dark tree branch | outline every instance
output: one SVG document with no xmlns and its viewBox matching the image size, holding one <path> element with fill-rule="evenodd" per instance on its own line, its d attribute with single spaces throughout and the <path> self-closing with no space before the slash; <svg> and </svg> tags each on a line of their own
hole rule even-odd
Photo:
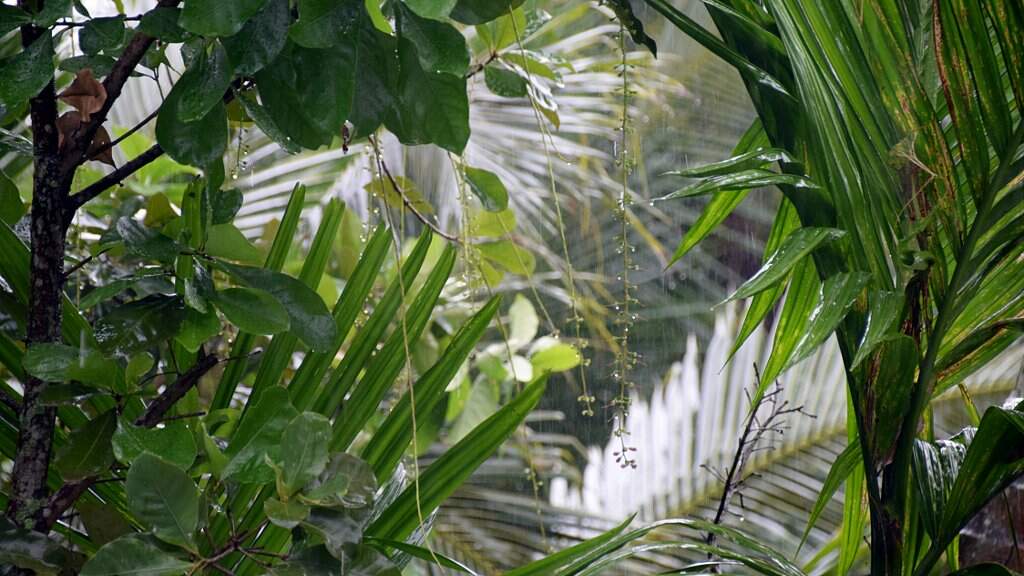
<svg viewBox="0 0 1024 576">
<path fill-rule="evenodd" d="M 199 356 L 195 364 L 164 390 L 148 407 L 146 411 L 134 422 L 138 426 L 151 428 L 164 421 L 167 413 L 208 371 L 220 362 L 216 356 L 208 354 L 200 347 Z M 41 517 L 36 522 L 35 529 L 44 533 L 49 532 L 53 525 L 88 489 L 101 480 L 99 476 L 92 476 L 74 482 L 66 483 L 50 498 Z"/>
<path fill-rule="evenodd" d="M 90 158 L 96 158 L 106 151 L 112 149 L 120 143 L 141 129 L 159 115 L 160 108 L 157 108 L 141 121 L 123 134 L 109 143 L 98 148 L 90 153 Z"/>
<path fill-rule="evenodd" d="M 163 154 L 163 149 L 158 143 L 147 150 L 79 192 L 69 197 L 69 211 L 73 212 L 109 188 L 119 184 L 125 179 L 155 160 Z"/>
<path fill-rule="evenodd" d="M 206 353 L 204 349 L 200 348 L 199 357 L 194 365 L 186 371 L 173 383 L 165 387 L 164 391 L 148 406 L 144 414 L 135 421 L 136 426 L 153 427 L 163 421 L 165 415 L 175 403 L 197 384 L 201 377 L 211 370 L 218 362 L 217 356 Z"/>
</svg>

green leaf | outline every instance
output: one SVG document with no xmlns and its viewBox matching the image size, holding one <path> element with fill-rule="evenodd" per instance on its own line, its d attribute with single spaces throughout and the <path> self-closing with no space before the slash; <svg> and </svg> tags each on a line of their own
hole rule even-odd
<svg viewBox="0 0 1024 576">
<path fill-rule="evenodd" d="M 182 249 L 174 240 L 153 229 L 148 228 L 141 223 L 131 218 L 119 218 L 116 224 L 116 231 L 123 241 L 126 249 L 130 253 L 142 258 L 157 260 L 164 263 L 172 263 Z"/>
<path fill-rule="evenodd" d="M 687 231 L 669 262 L 669 267 L 680 259 L 721 224 L 743 200 L 749 191 L 743 190 L 737 190 L 716 195 L 705 207 L 699 218 Z M 768 144 L 768 137 L 760 120 L 755 120 L 747 130 L 734 150 L 734 154 L 740 154 L 757 149 Z"/>
<path fill-rule="evenodd" d="M 494 297 L 459 329 L 441 356 L 423 375 L 416 383 L 412 391 L 404 394 L 362 452 L 362 456 L 373 469 L 377 478 L 383 480 L 389 477 L 408 447 L 413 435 L 412 398 L 415 397 L 415 410 L 421 414 L 430 414 L 437 408 L 444 396 L 446 388 L 455 376 L 490 324 L 500 305 L 500 298 Z M 423 428 L 429 419 L 422 418 L 416 420 L 417 430 Z"/>
<path fill-rule="evenodd" d="M 384 539 L 401 541 L 408 537 L 419 525 L 418 514 L 429 515 L 489 457 L 514 431 L 539 401 L 545 389 L 546 376 L 542 376 L 525 387 L 521 393 L 431 464 L 421 475 L 417 486 L 410 486 L 388 507 L 366 531 L 367 535 Z"/>
<path fill-rule="evenodd" d="M 961 442 L 953 440 L 942 440 L 932 443 L 915 439 L 912 457 L 912 469 L 915 482 L 914 497 L 926 531 L 932 539 L 940 535 L 943 513 L 946 502 L 949 498 L 966 453 L 967 447 Z"/>
<path fill-rule="evenodd" d="M 579 365 L 581 361 L 581 356 L 578 350 L 570 344 L 558 342 L 548 347 L 533 353 L 530 357 L 530 361 L 533 366 L 535 372 L 561 372 L 569 370 Z"/>
<path fill-rule="evenodd" d="M 247 20 L 256 14 L 268 0 L 186 0 L 180 17 L 179 24 L 188 31 L 201 36 L 232 36 L 241 30 Z"/>
<path fill-rule="evenodd" d="M 578 559 L 583 558 L 601 549 L 621 534 L 634 521 L 635 513 L 618 525 L 600 535 L 536 560 L 526 565 L 507 572 L 505 576 L 541 576 L 551 574 L 562 574 L 559 568 L 570 565 Z"/>
<path fill-rule="evenodd" d="M 58 575 L 67 564 L 66 551 L 61 548 L 58 543 L 37 532 L 19 528 L 10 523 L 6 518 L 1 518 L 0 523 L 0 566 L 7 568 L 11 566 L 28 569 L 30 573 L 45 575 Z"/>
<path fill-rule="evenodd" d="M 466 166 L 465 171 L 468 183 L 472 191 L 480 200 L 485 210 L 492 212 L 500 212 L 508 208 L 508 192 L 505 186 L 496 174 L 487 170 Z"/>
<path fill-rule="evenodd" d="M 30 45 L 20 52 L 0 63 L 0 77 L 5 79 L 0 85 L 0 103 L 6 105 L 8 109 L 12 109 L 39 93 L 52 80 L 54 71 L 54 51 L 52 38 L 49 33 L 44 33 Z"/>
<path fill-rule="evenodd" d="M 285 502 L 272 497 L 267 499 L 263 502 L 263 510 L 269 520 L 275 525 L 285 529 L 290 530 L 294 528 L 309 517 L 310 511 L 309 507 L 297 501 L 293 500 Z"/>
<path fill-rule="evenodd" d="M 478 211 L 470 216 L 469 227 L 469 232 L 471 236 L 480 237 L 502 237 L 512 233 L 516 228 L 517 225 L 515 213 L 510 209 L 506 209 L 499 212 Z"/>
<path fill-rule="evenodd" d="M 126 490 L 130 509 L 137 518 L 152 529 L 154 535 L 163 541 L 195 551 L 193 536 L 199 524 L 199 511 L 200 501 L 197 487 L 183 470 L 150 453 L 144 453 L 136 458 L 132 464 L 127 475 Z"/>
<path fill-rule="evenodd" d="M 238 33 L 222 40 L 236 75 L 251 76 L 271 62 L 282 51 L 288 36 L 288 28 L 291 23 L 288 0 L 267 0 L 266 5 L 244 25 Z"/>
<path fill-rule="evenodd" d="M 708 194 L 718 194 L 725 192 L 743 190 L 771 186 L 788 186 L 797 189 L 819 189 L 817 185 L 804 176 L 782 173 L 756 168 L 706 178 L 700 182 L 684 187 L 669 194 L 656 199 L 656 201 L 661 201 L 682 198 L 688 198 Z"/>
<path fill-rule="evenodd" d="M 216 225 L 231 223 L 243 203 L 243 196 L 241 192 L 236 189 L 224 189 L 216 192 L 211 199 L 211 207 L 212 215 L 211 224 Z"/>
<path fill-rule="evenodd" d="M 195 353 L 201 345 L 219 334 L 223 328 L 216 313 L 212 308 L 208 308 L 205 312 L 201 312 L 192 307 L 188 307 L 178 332 L 174 335 L 175 340 L 189 351 Z"/>
<path fill-rule="evenodd" d="M 248 115 L 266 135 L 288 153 L 295 154 L 302 150 L 298 143 L 294 141 L 279 127 L 266 108 L 258 103 L 254 91 L 243 91 L 236 93 L 239 101 Z"/>
<path fill-rule="evenodd" d="M 468 69 L 470 57 L 463 34 L 449 24 L 435 20 L 420 17 L 403 3 L 399 1 L 396 5 L 396 20 L 399 35 L 412 41 L 416 46 L 420 64 L 424 71 L 441 72 L 457 75 L 465 75 Z"/>
<path fill-rule="evenodd" d="M 504 240 L 477 244 L 475 246 L 486 260 L 514 274 L 525 276 L 532 276 L 535 266 L 535 259 L 533 253 L 526 249 L 519 246 L 511 241 Z"/>
<path fill-rule="evenodd" d="M 235 279 L 252 287 L 268 292 L 281 303 L 287 312 L 290 322 L 290 332 L 294 334 L 314 350 L 330 349 L 334 341 L 336 330 L 333 318 L 320 296 L 299 280 L 281 273 L 266 269 L 241 266 L 221 262 L 217 265 Z"/>
<path fill-rule="evenodd" d="M 810 316 L 800 340 L 787 365 L 791 366 L 808 356 L 832 334 L 863 290 L 870 278 L 869 274 L 864 272 L 852 272 L 833 275 L 822 283 L 817 303 Z"/>
<path fill-rule="evenodd" d="M 761 386 L 754 398 L 758 400 L 770 384 L 774 382 L 787 364 L 790 357 L 803 336 L 807 321 L 817 302 L 820 283 L 813 260 L 808 258 L 799 263 L 793 273 L 783 308 L 776 323 L 770 356 L 761 375 Z"/>
<path fill-rule="evenodd" d="M 794 160 L 789 153 L 782 149 L 757 147 L 757 148 L 722 161 L 676 171 L 671 171 L 666 174 L 691 178 L 696 178 L 728 175 L 755 169 L 761 169 L 767 164 L 778 162 L 792 163 Z M 736 152 L 741 148 L 738 145 Z"/>
<path fill-rule="evenodd" d="M 514 352 L 528 345 L 535 339 L 540 323 L 539 318 L 533 305 L 527 297 L 519 292 L 515 297 L 508 311 L 508 345 Z"/>
<path fill-rule="evenodd" d="M 179 297 L 160 295 L 153 295 L 122 305 L 114 309 L 100 319 L 95 330 L 97 340 L 104 351 L 129 355 L 148 348 L 174 336 L 185 317 L 185 307 Z"/>
<path fill-rule="evenodd" d="M 261 102 L 277 127 L 286 135 L 304 148 L 315 149 L 322 145 L 328 145 L 342 133 L 342 128 L 352 108 L 357 51 L 354 42 L 342 42 L 327 48 L 310 48 L 288 42 L 276 59 L 255 75 Z M 331 70 L 331 74 L 324 74 L 324 70 Z"/>
<path fill-rule="evenodd" d="M 159 6 L 144 14 L 139 24 L 138 31 L 159 39 L 167 43 L 175 43 L 184 42 L 189 36 L 188 32 L 178 25 L 182 9 L 166 6 Z"/>
<path fill-rule="evenodd" d="M 911 336 L 900 335 L 880 345 L 877 373 L 870 383 L 865 402 L 872 404 L 870 409 L 866 406 L 859 407 L 862 414 L 871 414 L 874 422 L 869 424 L 872 462 L 888 462 L 895 449 L 901 425 L 906 417 L 911 400 L 919 358 L 917 344 Z M 836 302 L 837 307 L 842 302 Z"/>
<path fill-rule="evenodd" d="M 370 510 L 366 508 L 355 509 L 347 508 L 333 509 L 316 507 L 312 509 L 308 517 L 302 523 L 303 528 L 315 534 L 322 539 L 328 551 L 335 557 L 340 559 L 345 557 L 346 548 L 351 545 L 358 544 L 363 539 L 363 531 L 370 517 Z M 350 566 L 347 574 L 358 574 L 355 566 Z"/>
<path fill-rule="evenodd" d="M 79 480 L 105 472 L 115 462 L 111 442 L 117 423 L 116 411 L 110 410 L 94 418 L 70 434 L 67 443 L 57 451 L 54 464 L 65 482 Z"/>
<path fill-rule="evenodd" d="M 450 15 L 453 19 L 462 23 L 474 25 L 487 22 L 508 14 L 516 8 L 524 4 L 525 0 L 458 0 Z"/>
<path fill-rule="evenodd" d="M 816 500 L 808 518 L 807 524 L 800 542 L 800 549 L 802 547 L 821 514 L 839 488 L 853 472 L 863 461 L 860 443 L 856 441 L 849 443 L 845 449 L 839 455 L 833 463 L 818 493 Z"/>
<path fill-rule="evenodd" d="M 218 291 L 214 302 L 227 319 L 247 333 L 268 335 L 287 331 L 290 325 L 288 313 L 278 300 L 265 291 L 249 288 L 234 287 Z"/>
<path fill-rule="evenodd" d="M 500 391 L 497 383 L 487 378 L 476 379 L 473 384 L 465 404 L 458 417 L 448 432 L 448 439 L 450 443 L 459 442 L 500 409 Z"/>
<path fill-rule="evenodd" d="M 222 43 L 215 41 L 196 57 L 175 84 L 167 98 L 176 103 L 177 109 L 176 119 L 184 123 L 194 123 L 203 119 L 215 105 L 221 104 L 232 78 L 232 64 Z"/>
<path fill-rule="evenodd" d="M 119 391 L 124 382 L 123 370 L 116 362 L 103 356 L 99 351 L 86 348 L 78 348 L 56 343 L 42 343 L 31 345 L 22 360 L 23 368 L 30 374 L 44 381 L 55 382 L 74 380 L 81 383 Z"/>
<path fill-rule="evenodd" d="M 298 496 L 299 500 L 312 506 L 359 508 L 367 507 L 371 504 L 378 487 L 374 473 L 366 462 L 347 453 L 341 452 L 333 454 L 324 470 L 307 484 Z"/>
<path fill-rule="evenodd" d="M 628 32 L 635 43 L 647 47 L 653 56 L 657 56 L 657 48 L 655 40 L 646 33 L 642 22 L 635 14 L 629 0 L 609 0 L 609 4 L 615 13 L 616 17 Z"/>
<path fill-rule="evenodd" d="M 297 412 L 288 399 L 288 394 L 285 389 L 275 386 L 263 393 L 259 401 L 247 410 L 225 453 L 229 461 L 223 473 L 224 479 L 231 479 L 244 483 L 266 483 L 274 480 L 273 470 L 265 463 L 268 457 L 271 461 L 280 460 L 281 437 L 288 424 L 297 416 Z"/>
<path fill-rule="evenodd" d="M 776 285 L 785 278 L 788 274 L 802 259 L 810 254 L 822 243 L 840 238 L 844 235 L 844 231 L 828 228 L 803 227 L 795 231 L 784 240 L 777 251 L 769 258 L 758 272 L 734 292 L 727 300 L 747 298 Z"/>
<path fill-rule="evenodd" d="M 442 20 L 447 17 L 456 4 L 457 0 L 403 0 L 404 4 L 415 13 L 424 18 L 429 18 L 437 20 Z"/>
<path fill-rule="evenodd" d="M 490 64 L 484 67 L 484 75 L 485 83 L 489 90 L 495 95 L 509 98 L 522 98 L 527 96 L 528 92 L 528 84 L 526 79 L 514 71 L 502 67 L 496 64 Z"/>
<path fill-rule="evenodd" d="M 298 19 L 291 28 L 289 36 L 296 44 L 310 48 L 326 48 L 332 46 L 346 38 L 365 9 L 362 0 L 298 0 Z"/>
<path fill-rule="evenodd" d="M 113 452 L 117 459 L 126 465 L 130 465 L 141 455 L 146 452 L 158 455 L 163 459 L 181 469 L 187 471 L 192 465 L 197 455 L 197 448 L 191 432 L 182 421 L 172 421 L 159 428 L 147 428 L 135 426 L 122 419 L 117 425 L 117 429 L 112 438 Z"/>
<path fill-rule="evenodd" d="M 4 35 L 24 24 L 31 22 L 32 18 L 30 14 L 19 8 L 14 6 L 0 5 L 0 36 Z"/>
<path fill-rule="evenodd" d="M 308 482 L 322 473 L 328 462 L 328 446 L 331 431 L 330 422 L 325 416 L 311 412 L 304 412 L 293 419 L 285 429 L 281 439 L 281 455 L 280 466 L 283 472 L 280 482 L 279 490 L 284 489 L 283 497 L 291 496 Z"/>
<path fill-rule="evenodd" d="M 47 28 L 51 26 L 59 19 L 68 16 L 71 10 L 72 4 L 72 0 L 49 0 L 34 14 L 33 21 L 38 27 Z"/>
<path fill-rule="evenodd" d="M 384 123 L 404 145 L 432 144 L 461 155 L 469 138 L 469 107 L 465 76 L 427 70 L 421 67 L 419 52 L 415 44 L 408 38 L 400 35 L 398 43 L 398 64 L 397 101 Z"/>
<path fill-rule="evenodd" d="M 188 123 L 179 115 L 180 101 L 184 96 L 183 91 L 172 88 L 160 109 L 157 119 L 156 132 L 157 142 L 173 160 L 179 163 L 204 168 L 221 161 L 227 146 L 228 126 L 226 109 L 222 102 L 215 103 L 203 117 Z"/>
<path fill-rule="evenodd" d="M 81 576 L 123 576 L 127 574 L 135 576 L 173 576 L 182 574 L 192 568 L 192 564 L 172 556 L 159 547 L 135 535 L 128 535 L 117 539 L 103 546 L 82 568 Z"/>
<path fill-rule="evenodd" d="M 217 224 L 209 227 L 205 247 L 206 253 L 210 256 L 227 259 L 249 264 L 258 264 L 264 260 L 264 254 L 247 240 L 242 232 L 230 222 L 223 224 Z"/>
<path fill-rule="evenodd" d="M 124 44 L 126 33 L 123 16 L 92 18 L 86 21 L 79 33 L 79 45 L 83 53 L 90 55 L 95 55 L 101 52 L 114 52 Z"/>
<path fill-rule="evenodd" d="M 905 299 L 903 293 L 888 291 L 877 291 L 872 293 L 869 299 L 870 308 L 864 335 L 850 368 L 855 369 L 867 358 L 885 341 L 892 337 L 903 309 Z"/>
<path fill-rule="evenodd" d="M 366 539 L 365 542 L 370 545 L 383 551 L 387 549 L 392 549 L 422 560 L 428 563 L 435 564 L 443 568 L 449 568 L 464 573 L 475 575 L 476 573 L 469 567 L 459 562 L 432 550 L 406 543 L 389 540 L 385 540 L 371 537 Z"/>
</svg>

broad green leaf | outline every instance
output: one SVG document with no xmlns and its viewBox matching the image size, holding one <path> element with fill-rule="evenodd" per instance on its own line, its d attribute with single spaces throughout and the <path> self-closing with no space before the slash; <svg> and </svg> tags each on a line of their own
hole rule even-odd
<svg viewBox="0 0 1024 576">
<path fill-rule="evenodd" d="M 444 568 L 449 568 L 464 573 L 475 575 L 476 573 L 469 567 L 459 562 L 432 550 L 406 543 L 374 538 L 367 538 L 366 543 L 383 551 L 387 549 L 392 549 L 404 553 L 428 563 L 434 564 Z"/>
<path fill-rule="evenodd" d="M 397 86 L 398 71 L 397 42 L 396 38 L 379 30 L 369 22 L 367 18 L 363 18 L 356 31 L 356 45 L 358 56 L 356 60 L 355 73 L 356 82 L 352 110 L 348 120 L 354 126 L 353 137 L 364 137 L 374 132 L 394 111 L 398 99 Z"/>
<path fill-rule="evenodd" d="M 364 8 L 362 0 L 298 0 L 298 19 L 291 28 L 289 36 L 297 44 L 310 48 L 327 48 L 345 39 L 358 20 Z"/>
<path fill-rule="evenodd" d="M 473 383 L 468 397 L 462 410 L 448 432 L 448 442 L 453 443 L 458 442 L 467 436 L 478 426 L 498 411 L 500 407 L 500 393 L 498 384 L 486 378 L 478 379 Z"/>
<path fill-rule="evenodd" d="M 616 18 L 628 33 L 636 44 L 646 46 L 653 56 L 657 56 L 657 48 L 655 40 L 644 31 L 643 22 L 636 16 L 629 0 L 610 0 L 609 4 L 616 16 Z"/>
<path fill-rule="evenodd" d="M 54 67 L 54 50 L 52 38 L 49 33 L 44 33 L 30 45 L 20 52 L 0 62 L 0 78 L 5 78 L 0 84 L 0 104 L 6 105 L 8 109 L 12 109 L 39 93 L 53 79 Z"/>
<path fill-rule="evenodd" d="M 309 507 L 295 500 L 284 502 L 275 498 L 269 498 L 263 502 L 263 509 L 268 519 L 275 525 L 288 530 L 292 529 L 308 518 L 310 511 Z"/>
<path fill-rule="evenodd" d="M 487 22 L 508 14 L 516 8 L 523 4 L 526 0 L 458 0 L 449 14 L 453 19 L 462 23 L 474 25 Z"/>
<path fill-rule="evenodd" d="M 489 64 L 484 69 L 485 86 L 495 95 L 510 98 L 522 98 L 527 96 L 529 92 L 527 79 L 523 77 L 515 71 L 504 68 L 496 64 Z"/>
<path fill-rule="evenodd" d="M 740 190 L 720 194 L 711 199 L 695 223 L 687 231 L 669 262 L 669 267 L 680 259 L 721 224 L 743 200 L 749 191 Z M 756 120 L 746 131 L 734 150 L 733 154 L 741 154 L 768 145 L 768 137 L 760 120 Z"/>
<path fill-rule="evenodd" d="M 123 241 L 126 249 L 130 253 L 145 259 L 151 259 L 166 263 L 172 262 L 182 249 L 174 240 L 156 230 L 145 227 L 142 223 L 130 218 L 120 218 L 116 224 L 116 231 Z"/>
<path fill-rule="evenodd" d="M 515 297 L 508 311 L 508 345 L 514 352 L 528 345 L 535 339 L 540 323 L 539 318 L 533 305 L 527 297 L 519 292 Z"/>
<path fill-rule="evenodd" d="M 508 207 L 508 193 L 505 186 L 495 173 L 485 170 L 466 166 L 465 171 L 468 183 L 471 189 L 481 202 L 485 210 L 492 212 L 502 212 Z"/>
<path fill-rule="evenodd" d="M 37 12 L 32 16 L 33 23 L 40 27 L 44 28 L 52 26 L 58 19 L 69 15 L 72 5 L 72 0 L 50 0 L 39 7 Z"/>
<path fill-rule="evenodd" d="M 216 104 L 221 103 L 232 79 L 232 63 L 225 48 L 221 42 L 215 41 L 204 52 L 197 56 L 175 84 L 168 98 L 175 102 L 177 106 L 176 118 L 185 123 L 194 123 L 204 118 Z"/>
<path fill-rule="evenodd" d="M 893 336 L 893 330 L 897 325 L 901 315 L 905 299 L 902 293 L 887 291 L 877 291 L 871 293 L 869 300 L 870 308 L 864 335 L 850 368 L 855 369 L 867 358 L 885 341 Z"/>
<path fill-rule="evenodd" d="M 188 470 L 192 465 L 197 455 L 197 448 L 192 434 L 182 421 L 172 421 L 159 428 L 147 428 L 135 426 L 122 419 L 118 424 L 112 440 L 114 454 L 119 461 L 130 466 L 139 456 L 146 452 L 158 455 L 168 462 L 183 470 Z"/>
<path fill-rule="evenodd" d="M 268 457 L 271 461 L 280 460 L 281 437 L 290 422 L 297 416 L 297 412 L 288 399 L 288 392 L 280 387 L 273 387 L 263 393 L 260 401 L 246 411 L 225 453 L 229 461 L 223 473 L 224 478 L 244 483 L 255 483 L 260 484 L 273 481 L 274 477 L 273 470 L 264 462 Z"/>
<path fill-rule="evenodd" d="M 236 75 L 251 76 L 271 62 L 283 48 L 288 36 L 288 28 L 291 22 L 288 0 L 267 0 L 266 4 L 256 15 L 249 19 L 238 33 L 222 40 Z"/>
<path fill-rule="evenodd" d="M 808 518 L 807 525 L 803 533 L 800 544 L 800 549 L 806 541 L 811 530 L 815 525 L 819 517 L 840 487 L 853 472 L 863 461 L 860 443 L 855 441 L 849 443 L 846 448 L 842 451 L 833 463 L 818 493 L 816 500 Z"/>
<path fill-rule="evenodd" d="M 366 462 L 347 453 L 341 452 L 332 455 L 325 469 L 305 486 L 298 496 L 299 500 L 312 506 L 359 508 L 367 507 L 371 504 L 378 487 L 372 470 Z"/>
<path fill-rule="evenodd" d="M 357 51 L 354 42 L 342 42 L 326 48 L 311 48 L 288 42 L 272 62 L 256 74 L 256 82 L 263 107 L 279 130 L 304 148 L 313 149 L 329 144 L 339 136 L 352 108 Z M 332 31 L 332 37 L 340 36 L 337 31 Z M 334 71 L 325 75 L 324 69 Z"/>
<path fill-rule="evenodd" d="M 95 546 L 100 547 L 120 537 L 134 532 L 122 512 L 115 506 L 85 497 L 78 499 L 75 503 L 75 510 L 79 513 L 79 517 L 89 536 L 90 543 Z"/>
<path fill-rule="evenodd" d="M 5 518 L 0 518 L 0 565 L 6 568 L 15 567 L 27 569 L 28 573 L 33 573 L 43 575 L 59 575 L 67 563 L 66 553 L 57 542 L 40 533 L 33 531 L 16 527 Z"/>
<path fill-rule="evenodd" d="M 331 554 L 340 559 L 345 558 L 347 547 L 357 544 L 362 540 L 365 527 L 369 520 L 371 511 L 367 508 L 338 508 L 334 509 L 317 507 L 312 509 L 308 517 L 302 523 L 303 528 L 319 536 L 323 541 L 327 549 Z M 357 574 L 353 565 L 350 574 Z"/>
<path fill-rule="evenodd" d="M 869 274 L 862 272 L 838 273 L 822 282 L 817 303 L 811 313 L 802 335 L 786 366 L 791 366 L 807 357 L 831 335 L 850 309 L 869 281 Z"/>
<path fill-rule="evenodd" d="M 469 232 L 471 236 L 478 237 L 502 237 L 512 233 L 516 229 L 517 225 L 515 213 L 510 209 L 506 209 L 499 212 L 477 211 L 470 216 L 469 227 Z"/>
<path fill-rule="evenodd" d="M 423 70 L 458 75 L 466 74 L 470 60 L 465 38 L 461 32 L 449 24 L 421 17 L 402 2 L 397 2 L 395 9 L 399 35 L 412 41 L 416 46 L 420 64 Z"/>
<path fill-rule="evenodd" d="M 94 418 L 68 436 L 68 442 L 56 452 L 54 464 L 65 482 L 79 480 L 105 472 L 113 464 L 114 458 L 111 442 L 117 423 L 116 411 L 110 410 Z"/>
<path fill-rule="evenodd" d="M 250 91 L 244 91 L 236 93 L 241 104 L 248 115 L 266 135 L 286 151 L 293 154 L 298 153 L 302 148 L 294 141 L 279 127 L 266 108 L 257 102 L 254 92 Z"/>
<path fill-rule="evenodd" d="M 230 321 L 241 329 L 252 334 L 274 334 L 288 330 L 290 325 L 288 313 L 278 300 L 265 291 L 251 288 L 234 287 L 218 291 L 214 302 L 218 308 Z"/>
<path fill-rule="evenodd" d="M 97 322 L 95 333 L 101 347 L 104 351 L 129 355 L 148 348 L 174 336 L 185 317 L 185 307 L 180 298 L 161 295 L 153 295 L 122 305 L 110 311 Z"/>
<path fill-rule="evenodd" d="M 786 277 L 791 270 L 804 258 L 811 254 L 822 243 L 840 238 L 845 234 L 841 230 L 836 229 L 804 227 L 793 232 L 784 240 L 776 252 L 769 258 L 758 272 L 735 291 L 727 300 L 747 298 L 775 286 Z"/>
<path fill-rule="evenodd" d="M 258 264 L 264 260 L 264 254 L 247 240 L 240 230 L 231 223 L 213 225 L 209 227 L 205 248 L 207 254 L 214 257 L 223 258 L 249 264 Z"/>
<path fill-rule="evenodd" d="M 224 189 L 216 192 L 210 200 L 211 208 L 211 231 L 217 225 L 226 224 L 231 223 L 243 203 L 243 194 L 236 189 Z"/>
<path fill-rule="evenodd" d="M 123 16 L 112 17 L 90 18 L 79 32 L 79 44 L 82 51 L 88 55 L 94 55 L 104 51 L 110 52 L 115 51 L 125 43 L 126 35 Z"/>
<path fill-rule="evenodd" d="M 424 18 L 429 18 L 437 20 L 442 20 L 446 18 L 456 4 L 457 0 L 403 0 L 404 4 L 415 13 Z"/>
<path fill-rule="evenodd" d="M 139 24 L 138 31 L 154 37 L 168 43 L 176 43 L 185 41 L 188 37 L 188 32 L 178 25 L 181 13 L 181 8 L 165 6 L 159 6 L 144 14 Z"/>
<path fill-rule="evenodd" d="M 135 576 L 176 576 L 188 571 L 192 567 L 191 563 L 172 556 L 156 545 L 136 535 L 128 535 L 117 539 L 103 546 L 82 568 L 81 576 L 123 576 L 129 574 Z"/>
<path fill-rule="evenodd" d="M 363 187 L 367 192 L 382 199 L 391 207 L 402 210 L 406 209 L 407 204 L 422 214 L 434 214 L 434 208 L 423 195 L 418 186 L 410 179 L 403 176 L 394 176 L 390 178 L 374 178 Z"/>
<path fill-rule="evenodd" d="M 290 331 L 314 350 L 328 349 L 333 344 L 336 330 L 332 316 L 317 293 L 297 279 L 287 275 L 262 268 L 247 267 L 221 262 L 217 265 L 234 278 L 252 287 L 269 293 L 283 305 L 290 320 Z"/>
<path fill-rule="evenodd" d="M 535 266 L 535 258 L 533 253 L 509 240 L 498 241 L 476 244 L 475 247 L 486 260 L 511 273 L 523 276 L 532 276 Z"/>
<path fill-rule="evenodd" d="M 144 453 L 136 458 L 132 464 L 127 475 L 126 490 L 131 511 L 141 522 L 150 527 L 156 537 L 166 542 L 193 550 L 195 546 L 193 538 L 199 523 L 199 510 L 200 502 L 198 489 L 186 473 L 176 466 L 150 453 Z"/>
<path fill-rule="evenodd" d="M 157 142 L 173 160 L 182 164 L 203 168 L 221 160 L 227 146 L 228 128 L 226 109 L 222 102 L 215 103 L 202 118 L 192 122 L 186 122 L 179 115 L 180 101 L 184 96 L 181 90 L 172 90 L 161 107 L 157 118 L 156 131 Z"/>
<path fill-rule="evenodd" d="M 569 370 L 579 365 L 581 361 L 581 356 L 579 352 L 575 347 L 568 343 L 558 342 L 548 347 L 535 352 L 530 357 L 530 362 L 533 366 L 535 372 L 561 372 Z"/>
<path fill-rule="evenodd" d="M 311 480 L 321 474 L 328 462 L 328 447 L 331 429 L 327 418 L 319 414 L 311 412 L 304 412 L 293 419 L 285 429 L 281 438 L 281 462 L 282 476 L 280 480 L 279 491 L 284 491 L 284 496 L 290 496 Z"/>
<path fill-rule="evenodd" d="M 56 382 L 75 380 L 91 385 L 110 389 L 115 387 L 118 382 L 118 374 L 119 366 L 112 360 L 107 359 L 98 351 L 85 348 L 78 348 L 56 343 L 39 343 L 30 345 L 22 360 L 22 365 L 27 373 L 43 381 Z"/>
<path fill-rule="evenodd" d="M 104 54 L 88 55 L 75 56 L 61 60 L 58 65 L 59 70 L 76 74 L 80 71 L 87 68 L 91 70 L 96 78 L 101 78 L 108 75 L 116 62 L 114 58 Z"/>
<path fill-rule="evenodd" d="M 419 478 L 418 487 L 410 486 L 367 529 L 366 534 L 378 538 L 401 541 L 408 537 L 419 526 L 418 511 L 425 516 L 429 515 L 489 457 L 514 431 L 539 401 L 545 389 L 546 376 L 542 376 L 527 386 L 511 401 L 436 460 L 430 466 Z"/>
<path fill-rule="evenodd" d="M 201 36 L 232 36 L 241 30 L 247 20 L 256 14 L 268 0 L 186 0 L 178 23 L 187 30 Z"/>
<path fill-rule="evenodd" d="M 22 25 L 32 21 L 32 16 L 20 8 L 14 6 L 0 5 L 0 35 L 4 35 Z M 428 3 L 431 0 L 423 0 Z"/>
<path fill-rule="evenodd" d="M 21 198 L 17 187 L 14 183 L 7 175 L 0 171 L 0 220 L 12 226 L 16 224 L 26 211 L 26 207 Z"/>
<path fill-rule="evenodd" d="M 185 316 L 177 333 L 174 337 L 175 341 L 193 353 L 197 352 L 200 346 L 220 333 L 223 328 L 214 308 L 210 307 L 205 312 L 201 312 L 189 306 L 185 312 Z"/>
<path fill-rule="evenodd" d="M 444 149 L 460 155 L 465 147 L 470 134 L 469 121 L 469 106 L 465 76 L 422 69 L 418 48 L 408 37 L 400 36 L 398 40 L 398 79 L 396 91 L 397 102 L 385 120 L 385 125 L 405 145 L 435 144 Z"/>
</svg>

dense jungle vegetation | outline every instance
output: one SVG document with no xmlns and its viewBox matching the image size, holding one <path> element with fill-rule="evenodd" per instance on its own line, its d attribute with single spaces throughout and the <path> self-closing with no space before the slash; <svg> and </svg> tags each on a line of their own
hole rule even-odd
<svg viewBox="0 0 1024 576">
<path fill-rule="evenodd" d="M 1024 218 L 1024 4 L 1019 0 L 21 0 L 0 2 L 0 505 L 0 574 L 548 575 L 749 573 L 1002 576 L 1024 571 Z"/>
</svg>

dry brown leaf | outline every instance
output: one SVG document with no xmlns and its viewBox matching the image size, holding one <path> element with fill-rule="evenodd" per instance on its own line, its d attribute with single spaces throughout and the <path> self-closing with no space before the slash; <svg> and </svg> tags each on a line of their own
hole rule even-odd
<svg viewBox="0 0 1024 576">
<path fill-rule="evenodd" d="M 112 154 L 111 140 L 109 134 L 101 125 L 97 131 L 88 151 L 88 159 L 97 161 L 116 167 Z"/>
<path fill-rule="evenodd" d="M 59 95 L 60 99 L 80 112 L 82 121 L 89 122 L 92 114 L 99 111 L 103 106 L 107 98 L 107 94 L 103 84 L 96 80 L 91 69 L 85 68 L 79 70 L 74 81 Z"/>
<path fill-rule="evenodd" d="M 59 117 L 56 123 L 58 131 L 58 149 L 63 150 L 66 138 L 70 137 L 82 124 L 82 116 L 76 109 L 65 113 Z"/>
</svg>

